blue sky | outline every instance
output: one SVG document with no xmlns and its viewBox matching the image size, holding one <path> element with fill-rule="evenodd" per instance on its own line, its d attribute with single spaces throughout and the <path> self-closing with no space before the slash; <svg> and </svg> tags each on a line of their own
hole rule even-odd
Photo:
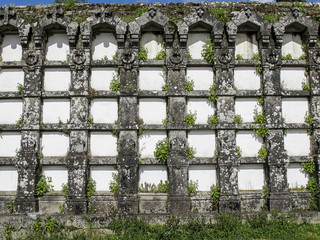
<svg viewBox="0 0 320 240">
<path fill-rule="evenodd" d="M 151 0 L 88 0 L 89 3 L 124 3 L 143 2 L 150 2 L 148 3 L 155 2 L 161 2 L 165 3 L 174 2 L 191 2 L 189 1 L 195 2 L 199 2 L 199 0 Z M 54 0 L 0 0 L 0 6 L 8 5 L 12 4 L 13 5 L 31 5 L 46 4 L 50 4 L 54 2 Z M 309 2 L 319 2 L 320 0 L 306 0 Z M 259 0 L 262 2 L 273 1 L 271 0 Z M 252 1 L 250 0 L 244 0 L 247 1 Z M 226 0 L 229 1 L 231 0 Z"/>
</svg>

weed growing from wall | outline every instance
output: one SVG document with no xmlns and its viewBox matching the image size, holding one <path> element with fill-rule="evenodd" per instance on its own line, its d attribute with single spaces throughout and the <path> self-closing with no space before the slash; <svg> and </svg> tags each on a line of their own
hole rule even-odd
<svg viewBox="0 0 320 240">
<path fill-rule="evenodd" d="M 120 89 L 120 82 L 118 73 L 115 75 L 114 73 L 112 80 L 111 80 L 109 88 L 113 91 L 119 91 Z"/>
<path fill-rule="evenodd" d="M 224 8 L 213 7 L 208 9 L 212 16 L 220 21 L 225 23 L 230 21 L 231 20 L 228 13 Z"/>
<path fill-rule="evenodd" d="M 264 14 L 266 15 L 262 16 L 265 20 L 266 21 L 270 23 L 274 23 L 278 21 L 280 17 L 280 15 L 271 13 L 267 14 Z"/>
<path fill-rule="evenodd" d="M 263 195 L 264 203 L 261 207 L 261 210 L 266 211 L 268 211 L 268 204 L 270 196 L 270 187 L 267 185 L 265 185 L 261 188 L 263 188 Z"/>
<path fill-rule="evenodd" d="M 238 114 L 236 115 L 235 115 L 233 123 L 236 124 L 241 124 L 243 121 L 242 117 L 240 117 L 242 116 Z"/>
<path fill-rule="evenodd" d="M 88 202 L 90 203 L 92 200 L 92 196 L 96 191 L 96 182 L 91 178 L 89 178 L 87 184 L 87 190 L 86 188 Z"/>
<path fill-rule="evenodd" d="M 140 46 L 139 51 L 139 53 L 138 57 L 139 55 L 139 60 L 142 61 L 146 60 L 148 56 L 148 51 L 144 46 Z"/>
<path fill-rule="evenodd" d="M 309 191 L 311 195 L 310 210 L 318 210 L 318 206 L 317 202 L 318 202 L 317 198 L 319 193 L 319 185 L 316 179 L 316 164 L 314 159 L 313 158 L 307 162 L 305 162 L 301 163 L 303 167 L 305 172 L 308 174 L 309 178 L 307 186 L 307 190 Z"/>
<path fill-rule="evenodd" d="M 42 196 L 46 193 L 52 192 L 53 190 L 53 185 L 51 183 L 53 178 L 49 177 L 44 176 L 46 175 L 40 174 L 39 179 L 36 185 L 36 192 L 37 196 Z"/>
<path fill-rule="evenodd" d="M 164 181 L 160 180 L 160 183 L 156 185 L 156 184 L 147 183 L 145 182 L 139 186 L 139 192 L 143 192 L 160 193 L 169 193 L 169 185 L 168 181 Z"/>
<path fill-rule="evenodd" d="M 309 124 L 310 125 L 314 124 L 315 120 L 312 116 L 312 114 L 308 114 L 308 116 L 306 113 L 305 118 L 305 123 Z"/>
<path fill-rule="evenodd" d="M 217 84 L 213 84 L 210 88 L 209 90 L 210 92 L 207 97 L 209 102 L 212 103 L 213 103 L 217 102 L 218 98 L 216 94 L 216 91 L 218 88 Z"/>
<path fill-rule="evenodd" d="M 214 45 L 211 40 L 210 38 L 207 38 L 206 42 L 203 46 L 202 52 L 201 53 L 202 57 L 208 62 L 210 63 L 214 63 L 215 58 L 214 53 L 215 52 L 214 49 Z"/>
<path fill-rule="evenodd" d="M 61 192 L 62 192 L 65 199 L 67 199 L 68 193 L 68 184 L 62 184 L 62 188 Z M 64 203 L 60 205 L 59 208 L 60 213 L 63 214 L 65 213 L 65 203 Z"/>
<path fill-rule="evenodd" d="M 189 146 L 189 143 L 186 148 L 186 152 L 187 156 L 189 159 L 193 159 L 195 156 L 195 149 L 194 148 Z"/>
<path fill-rule="evenodd" d="M 210 190 L 210 196 L 212 203 L 212 207 L 214 211 L 219 209 L 218 208 L 218 207 L 220 195 L 220 188 L 219 184 L 213 185 L 215 184 L 211 185 Z"/>
<path fill-rule="evenodd" d="M 112 173 L 112 181 L 110 181 L 109 185 L 109 189 L 113 194 L 115 198 L 118 197 L 119 191 L 118 180 L 119 176 L 118 178 L 118 173 Z"/>
<path fill-rule="evenodd" d="M 195 124 L 196 120 L 197 116 L 196 118 L 196 113 L 195 113 L 190 112 L 186 114 L 184 120 L 184 121 L 187 125 L 191 126 Z"/>
<path fill-rule="evenodd" d="M 185 81 L 185 85 L 184 87 L 187 92 L 193 91 L 194 89 L 194 81 L 188 77 Z"/>
<path fill-rule="evenodd" d="M 92 116 L 89 116 L 87 120 L 87 124 L 92 125 L 94 124 L 94 120 Z"/>
<path fill-rule="evenodd" d="M 293 59 L 291 54 L 286 54 L 288 55 L 282 56 L 282 60 L 292 60 Z"/>
<path fill-rule="evenodd" d="M 131 15 L 122 16 L 121 19 L 123 21 L 128 23 L 133 21 L 137 18 L 141 16 L 142 14 L 148 10 L 148 7 L 142 7 L 135 9 L 131 14 Z"/>
<path fill-rule="evenodd" d="M 255 134 L 261 136 L 262 138 L 266 137 L 269 133 L 269 129 L 266 126 L 266 118 L 265 113 L 259 113 L 255 108 L 254 115 L 254 121 L 257 125 L 258 123 L 258 128 L 256 128 L 253 130 Z"/>
<path fill-rule="evenodd" d="M 165 120 L 164 118 L 162 122 L 164 126 L 167 126 L 169 122 L 168 118 L 165 118 Z"/>
<path fill-rule="evenodd" d="M 10 200 L 9 202 L 8 200 L 7 206 L 10 214 L 13 214 L 14 210 L 14 200 Z"/>
<path fill-rule="evenodd" d="M 261 106 L 263 106 L 265 101 L 265 100 L 264 96 L 261 96 L 261 97 L 256 100 L 258 100 L 258 104 Z"/>
<path fill-rule="evenodd" d="M 22 114 L 16 124 L 17 126 L 21 126 L 19 125 L 23 124 L 24 119 Z"/>
<path fill-rule="evenodd" d="M 199 185 L 198 179 L 197 181 L 189 180 L 188 185 L 188 196 L 191 197 L 197 194 Z"/>
<path fill-rule="evenodd" d="M 168 91 L 168 86 L 166 82 L 161 88 L 162 88 L 162 91 Z"/>
<path fill-rule="evenodd" d="M 170 145 L 168 139 L 165 139 L 158 141 L 156 145 L 156 150 L 155 148 L 154 154 L 155 158 L 161 163 L 166 163 L 170 153 Z"/>
<path fill-rule="evenodd" d="M 260 49 L 259 52 L 254 54 L 252 59 L 260 61 L 256 64 L 255 65 L 255 69 L 257 74 L 261 74 L 263 70 L 261 63 L 261 62 Z"/>
<path fill-rule="evenodd" d="M 236 146 L 236 150 L 238 157 L 241 157 L 242 156 L 242 152 L 240 147 L 238 146 Z"/>
<path fill-rule="evenodd" d="M 243 59 L 242 55 L 238 54 L 236 56 L 236 60 L 243 60 Z"/>
<path fill-rule="evenodd" d="M 19 94 L 23 94 L 25 88 L 22 84 L 18 83 L 17 88 Z"/>
<path fill-rule="evenodd" d="M 267 157 L 267 153 L 268 155 L 266 147 L 264 146 L 266 145 L 262 145 L 260 149 L 258 151 L 258 157 L 263 157 L 261 158 L 266 159 Z"/>
<path fill-rule="evenodd" d="M 215 125 L 218 124 L 218 118 L 216 114 L 212 115 L 209 115 L 208 118 L 207 123 L 211 125 Z"/>
<path fill-rule="evenodd" d="M 162 48 L 160 52 L 156 55 L 155 60 L 166 60 L 166 53 L 165 44 L 166 43 L 162 42 L 161 43 Z"/>
</svg>

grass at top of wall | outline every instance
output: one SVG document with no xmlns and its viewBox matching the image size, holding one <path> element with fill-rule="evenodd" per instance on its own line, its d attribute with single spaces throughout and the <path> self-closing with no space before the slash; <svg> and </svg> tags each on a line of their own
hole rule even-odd
<svg viewBox="0 0 320 240">
<path fill-rule="evenodd" d="M 49 231 L 44 232 L 42 231 L 35 232 L 20 239 L 30 239 L 34 240 L 41 239 L 117 239 L 238 239 L 297 239 L 301 240 L 306 239 L 320 239 L 320 224 L 311 224 L 306 222 L 299 224 L 295 222 L 289 217 L 282 214 L 272 214 L 268 216 L 272 219 L 268 220 L 267 213 L 261 213 L 260 215 L 248 216 L 246 220 L 242 220 L 238 215 L 223 214 L 218 217 L 216 223 L 206 222 L 204 218 L 190 218 L 187 222 L 182 223 L 179 218 L 174 217 L 170 217 L 165 224 L 159 224 L 151 225 L 142 220 L 133 217 L 125 219 L 121 216 L 114 215 L 111 221 L 108 225 L 108 229 L 113 231 L 110 233 L 92 228 L 92 222 L 87 218 L 89 228 L 80 228 L 73 226 L 64 229 L 69 231 L 64 231 L 60 228 L 52 228 L 56 230 L 50 233 Z M 49 223 L 56 222 L 51 219 Z"/>
</svg>

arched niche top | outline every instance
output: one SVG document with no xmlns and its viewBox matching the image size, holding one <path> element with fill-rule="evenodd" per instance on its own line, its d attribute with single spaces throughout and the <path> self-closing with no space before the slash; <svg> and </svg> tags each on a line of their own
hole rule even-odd
<svg viewBox="0 0 320 240">
<path fill-rule="evenodd" d="M 9 6 L 5 6 L 5 7 L 0 9 L 0 33 L 9 32 L 14 33 L 15 31 L 19 35 L 22 47 L 27 47 L 29 36 L 31 29 L 31 25 L 25 22 L 22 18 L 18 17 L 16 12 L 10 7 Z M 0 43 L 1 45 L 2 38 L 2 34 L 0 34 Z"/>
<path fill-rule="evenodd" d="M 129 31 L 131 35 L 141 35 L 141 32 L 154 31 L 164 31 L 168 28 L 164 27 L 168 24 L 169 20 L 170 19 L 165 16 L 154 7 L 149 7 L 149 9 L 139 17 L 135 19 L 135 21 L 129 23 Z"/>
<path fill-rule="evenodd" d="M 55 4 L 54 4 L 52 9 L 48 10 L 45 16 L 40 22 L 40 27 L 37 23 L 34 27 L 35 31 L 34 32 L 36 45 L 40 44 L 41 40 L 39 39 L 44 39 L 46 35 L 46 31 L 56 31 L 65 32 L 68 36 L 70 46 L 74 47 L 76 42 L 76 37 L 78 29 L 78 25 L 76 22 L 72 22 L 71 19 L 66 16 L 65 16 L 64 12 L 60 6 Z"/>
<path fill-rule="evenodd" d="M 191 31 L 197 29 L 195 28 L 202 29 L 205 31 L 214 32 L 215 35 L 220 34 L 222 35 L 224 30 L 224 24 L 215 18 L 210 14 L 202 7 L 198 7 L 191 10 L 191 14 L 184 18 L 184 21 L 180 22 L 177 24 L 178 30 L 179 35 L 183 35 L 187 34 Z"/>
<path fill-rule="evenodd" d="M 91 38 L 96 29 L 99 29 L 99 31 L 106 31 L 115 33 L 117 38 L 118 44 L 124 43 L 124 38 L 126 31 L 127 27 L 127 23 L 124 22 L 109 9 L 108 8 L 101 7 L 101 8 L 96 10 L 94 15 L 90 17 L 84 22 L 80 24 L 80 27 L 82 35 L 82 39 L 83 43 L 85 46 L 89 46 Z"/>
<path fill-rule="evenodd" d="M 271 32 L 271 24 L 267 22 L 259 15 L 255 12 L 253 11 L 251 7 L 246 7 L 241 11 L 233 17 L 231 21 L 227 23 L 227 31 L 229 36 L 234 36 L 239 32 L 256 32 L 260 35 L 270 36 Z"/>
<path fill-rule="evenodd" d="M 280 18 L 279 21 L 274 24 L 274 32 L 276 36 L 283 36 L 285 32 L 286 33 L 298 33 L 306 35 L 310 37 L 310 36 L 314 36 L 314 37 L 318 35 L 318 25 L 309 18 L 305 16 L 305 14 L 301 12 L 299 8 L 295 7 L 293 7 L 291 12 L 287 13 L 285 16 Z"/>
</svg>

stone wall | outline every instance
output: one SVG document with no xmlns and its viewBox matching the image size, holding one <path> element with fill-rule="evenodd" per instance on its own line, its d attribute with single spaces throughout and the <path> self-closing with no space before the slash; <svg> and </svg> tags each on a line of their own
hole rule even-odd
<svg viewBox="0 0 320 240">
<path fill-rule="evenodd" d="M 229 211 L 290 210 L 316 208 L 320 205 L 316 193 L 307 191 L 312 179 L 319 183 L 320 99 L 319 70 L 320 59 L 318 23 L 310 18 L 315 18 L 313 9 L 319 9 L 319 4 L 302 4 L 297 7 L 282 4 L 205 3 L 201 4 L 145 4 L 123 5 L 93 4 L 78 5 L 76 9 L 67 9 L 62 5 L 54 5 L 31 7 L 0 7 L 1 72 L 0 77 L 0 122 L 2 131 L 0 141 L 0 213 L 8 214 L 12 205 L 15 213 L 43 212 L 59 214 L 63 205 L 65 213 L 83 214 L 89 212 L 108 213 L 114 209 L 126 214 L 171 214 L 186 215 L 193 212 L 204 214 Z M 171 151 L 165 164 L 157 161 L 154 155 L 157 143 L 167 137 Z M 54 191 L 40 196 L 36 191 L 41 175 L 51 178 Z M 274 23 L 268 22 L 260 15 L 269 14 L 271 8 L 283 10 Z M 214 59 L 204 59 L 202 53 L 208 40 L 214 45 Z M 212 188 L 221 187 L 217 207 L 210 196 Z M 301 163 L 314 161 L 316 168 L 307 174 Z M 161 181 L 169 186 L 168 192 L 150 188 L 151 184 L 158 185 Z M 187 195 L 190 182 L 198 185 L 197 195 Z M 196 114 L 195 125 L 186 124 L 186 114 Z M 109 186 L 113 180 L 118 187 L 118 195 L 111 194 Z M 91 198 L 87 190 L 92 178 L 96 191 Z M 136 19 L 130 19 L 129 14 L 140 12 Z M 147 50 L 146 60 L 141 60 L 143 49 Z M 65 197 L 61 191 L 64 185 L 68 186 Z M 215 14 L 216 6 L 225 14 Z M 186 83 L 191 83 L 192 89 L 186 89 Z M 194 149 L 194 156 L 190 156 L 190 149 Z M 119 88 L 111 88 L 118 82 Z M 214 120 L 208 123 L 208 116 Z"/>
</svg>

